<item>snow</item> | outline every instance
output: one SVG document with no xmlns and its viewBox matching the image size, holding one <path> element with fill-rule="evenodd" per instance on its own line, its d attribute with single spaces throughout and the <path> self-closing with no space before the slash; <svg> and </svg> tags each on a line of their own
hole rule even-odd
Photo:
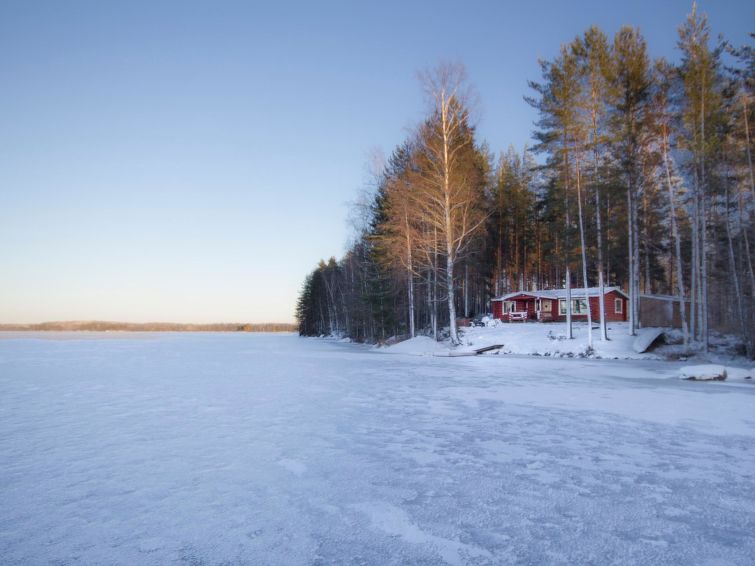
<svg viewBox="0 0 755 566">
<path fill-rule="evenodd" d="M 425 356 L 430 355 L 434 355 L 438 353 L 448 353 L 448 346 L 438 342 L 427 336 L 418 336 L 407 340 L 405 340 L 380 349 L 384 352 L 395 354 L 407 354 Z"/>
<path fill-rule="evenodd" d="M 755 367 L 745 368 L 729 366 L 726 366 L 727 377 L 727 381 L 731 382 L 734 381 L 746 381 L 755 379 Z"/>
<path fill-rule="evenodd" d="M 660 328 L 644 328 L 637 331 L 637 335 L 632 344 L 632 349 L 637 353 L 643 353 L 664 333 L 664 329 Z"/>
<path fill-rule="evenodd" d="M 284 335 L 224 334 L 125 334 L 56 340 L 21 337 L 0 340 L 0 550 L 3 564 L 560 564 L 751 564 L 755 549 L 755 450 L 755 390 L 750 381 L 699 383 L 676 379 L 684 364 L 655 360 L 606 360 L 487 355 L 455 358 L 384 353 L 365 346 Z"/>
<path fill-rule="evenodd" d="M 593 332 L 593 352 L 588 352 L 587 339 L 587 322 L 573 322 L 574 339 L 570 340 L 566 338 L 566 325 L 561 323 L 506 323 L 495 320 L 488 320 L 486 327 L 470 327 L 464 329 L 461 350 L 471 350 L 497 344 L 504 345 L 498 353 L 564 357 L 583 357 L 588 356 L 605 358 L 640 359 L 658 358 L 653 353 L 639 353 L 634 350 L 635 337 L 629 335 L 627 323 L 608 323 L 609 341 L 604 342 L 600 341 L 597 330 Z"/>
</svg>

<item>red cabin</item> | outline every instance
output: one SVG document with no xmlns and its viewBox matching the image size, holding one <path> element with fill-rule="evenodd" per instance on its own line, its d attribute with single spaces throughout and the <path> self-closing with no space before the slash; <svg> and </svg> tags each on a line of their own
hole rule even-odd
<svg viewBox="0 0 755 566">
<path fill-rule="evenodd" d="M 566 289 L 556 289 L 554 290 L 524 291 L 510 293 L 492 300 L 494 317 L 507 322 L 522 321 L 566 321 Z M 600 287 L 587 288 L 587 295 L 584 288 L 571 288 L 572 319 L 576 321 L 587 320 L 587 309 L 589 305 L 592 320 L 600 321 Z M 606 321 L 626 321 L 628 296 L 618 287 L 604 287 Z"/>
</svg>

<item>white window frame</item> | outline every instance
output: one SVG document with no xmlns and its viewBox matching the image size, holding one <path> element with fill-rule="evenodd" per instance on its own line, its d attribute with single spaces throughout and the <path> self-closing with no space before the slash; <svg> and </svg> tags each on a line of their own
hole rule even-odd
<svg viewBox="0 0 755 566">
<path fill-rule="evenodd" d="M 582 298 L 572 298 L 571 301 L 571 313 L 578 315 L 586 315 L 587 313 L 588 303 L 586 299 Z M 559 299 L 559 311 L 560 315 L 566 315 L 566 299 Z M 579 305 L 580 306 L 584 307 L 582 311 L 578 309 Z"/>
<path fill-rule="evenodd" d="M 615 298 L 614 308 L 616 314 L 623 314 L 623 299 L 621 298 Z"/>
</svg>

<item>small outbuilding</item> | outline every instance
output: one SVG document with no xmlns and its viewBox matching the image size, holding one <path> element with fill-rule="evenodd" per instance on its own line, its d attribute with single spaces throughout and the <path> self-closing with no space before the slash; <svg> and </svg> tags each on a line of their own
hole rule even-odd
<svg viewBox="0 0 755 566">
<path fill-rule="evenodd" d="M 557 322 L 566 320 L 567 309 L 566 300 L 566 288 L 546 290 L 512 292 L 492 300 L 494 317 L 507 322 L 522 321 Z M 600 287 L 591 287 L 586 290 L 582 288 L 571 288 L 571 311 L 573 321 L 587 320 L 587 309 L 589 304 L 592 321 L 600 321 Z M 628 296 L 618 287 L 604 287 L 606 321 L 627 321 Z"/>
</svg>

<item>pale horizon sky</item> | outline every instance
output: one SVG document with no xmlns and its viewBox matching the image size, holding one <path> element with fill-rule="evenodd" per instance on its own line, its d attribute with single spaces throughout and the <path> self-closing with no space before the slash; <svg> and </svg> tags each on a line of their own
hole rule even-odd
<svg viewBox="0 0 755 566">
<path fill-rule="evenodd" d="M 366 163 L 375 147 L 388 155 L 422 116 L 423 102 L 415 73 L 444 60 L 463 61 L 480 99 L 478 132 L 494 152 L 529 143 L 534 113 L 523 100 L 529 79 L 539 79 L 538 57 L 552 58 L 560 47 L 594 23 L 611 35 L 624 23 L 641 27 L 652 55 L 676 59 L 677 28 L 691 9 L 691 1 L 635 2 L 288 2 L 65 2 L 5 1 L 0 11 L 0 324 L 61 320 L 173 321 L 177 322 L 292 321 L 296 297 L 304 277 L 323 258 L 342 255 L 348 238 L 347 205 L 365 183 Z M 698 5 L 709 16 L 714 39 L 720 32 L 736 44 L 748 43 L 754 13 L 750 2 L 702 0 Z"/>
</svg>

